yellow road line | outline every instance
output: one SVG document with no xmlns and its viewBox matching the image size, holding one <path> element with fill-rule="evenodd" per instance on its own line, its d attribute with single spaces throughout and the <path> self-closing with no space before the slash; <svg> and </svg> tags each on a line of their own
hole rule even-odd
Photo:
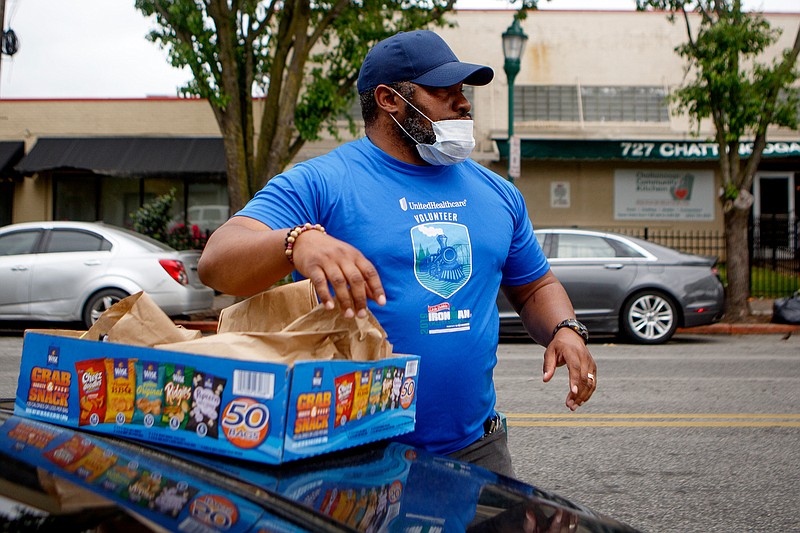
<svg viewBox="0 0 800 533">
<path fill-rule="evenodd" d="M 514 427 L 753 427 L 786 427 L 791 428 L 800 427 L 800 414 L 793 413 L 783 414 L 728 413 L 718 414 L 707 413 L 691 414 L 664 413 L 660 414 L 546 414 L 506 413 L 508 425 Z"/>
</svg>

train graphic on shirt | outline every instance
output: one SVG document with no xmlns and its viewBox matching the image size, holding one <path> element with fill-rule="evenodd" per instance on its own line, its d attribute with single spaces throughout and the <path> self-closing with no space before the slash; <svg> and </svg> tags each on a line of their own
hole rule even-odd
<svg viewBox="0 0 800 533">
<path fill-rule="evenodd" d="M 410 229 L 415 257 L 414 262 L 415 277 L 424 288 L 446 299 L 454 294 L 465 285 L 471 276 L 472 268 L 472 248 L 467 227 L 461 224 L 441 222 L 421 224 Z"/>
</svg>

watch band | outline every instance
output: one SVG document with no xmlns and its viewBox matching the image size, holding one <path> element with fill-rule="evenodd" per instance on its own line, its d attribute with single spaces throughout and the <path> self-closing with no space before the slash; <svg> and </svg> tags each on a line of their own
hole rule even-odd
<svg viewBox="0 0 800 533">
<path fill-rule="evenodd" d="M 588 344 L 588 339 L 589 337 L 588 330 L 582 323 L 575 319 L 571 318 L 569 319 L 565 319 L 555 326 L 553 333 L 554 336 L 560 329 L 564 328 L 568 328 L 572 330 L 580 336 L 583 340 L 585 344 Z"/>
</svg>

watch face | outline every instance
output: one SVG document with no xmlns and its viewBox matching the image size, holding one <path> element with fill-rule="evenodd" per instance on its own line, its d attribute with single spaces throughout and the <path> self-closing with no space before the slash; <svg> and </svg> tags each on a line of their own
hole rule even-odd
<svg viewBox="0 0 800 533">
<path fill-rule="evenodd" d="M 573 330 L 583 338 L 585 342 L 588 342 L 588 330 L 582 323 L 575 319 L 566 319 L 557 325 L 554 331 L 554 334 L 563 327 L 567 327 Z"/>
</svg>

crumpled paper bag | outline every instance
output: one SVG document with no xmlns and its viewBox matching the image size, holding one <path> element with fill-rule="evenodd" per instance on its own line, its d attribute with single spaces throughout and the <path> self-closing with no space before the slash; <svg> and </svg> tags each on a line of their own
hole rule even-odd
<svg viewBox="0 0 800 533">
<path fill-rule="evenodd" d="M 105 311 L 93 325 L 81 338 L 91 340 L 98 340 L 137 346 L 152 347 L 159 344 L 187 341 L 201 337 L 202 333 L 196 330 L 190 330 L 177 325 L 170 319 L 146 293 L 141 291 L 121 300 Z"/>
<path fill-rule="evenodd" d="M 217 334 L 186 342 L 159 344 L 156 348 L 230 358 L 276 362 L 289 365 L 298 360 L 319 360 L 340 359 L 367 361 L 391 357 L 392 349 L 385 332 L 371 313 L 365 318 L 344 319 L 339 306 L 330 311 L 317 301 L 316 294 L 310 281 L 304 281 L 278 286 L 222 310 Z"/>
<path fill-rule="evenodd" d="M 336 346 L 346 359 L 357 361 L 368 361 L 382 359 L 392 356 L 392 346 L 387 339 L 387 335 L 371 312 L 364 318 L 357 317 L 349 319 L 344 317 L 338 304 L 334 309 L 330 310 L 319 304 L 313 310 L 298 318 L 282 330 L 286 332 L 317 331 L 341 331 L 347 334 L 335 342 Z"/>
<path fill-rule="evenodd" d="M 275 332 L 279 331 L 299 317 L 311 311 L 318 303 L 313 285 L 308 279 L 298 282 L 277 286 L 221 310 L 218 324 L 217 333 L 233 332 Z"/>
<path fill-rule="evenodd" d="M 232 359 L 262 362 L 272 362 L 290 365 L 297 360 L 321 360 L 344 359 L 336 343 L 346 337 L 346 331 L 309 331 L 307 332 L 271 332 L 267 333 L 249 332 L 225 332 L 190 341 L 154 346 L 158 349 L 221 357 Z"/>
</svg>

